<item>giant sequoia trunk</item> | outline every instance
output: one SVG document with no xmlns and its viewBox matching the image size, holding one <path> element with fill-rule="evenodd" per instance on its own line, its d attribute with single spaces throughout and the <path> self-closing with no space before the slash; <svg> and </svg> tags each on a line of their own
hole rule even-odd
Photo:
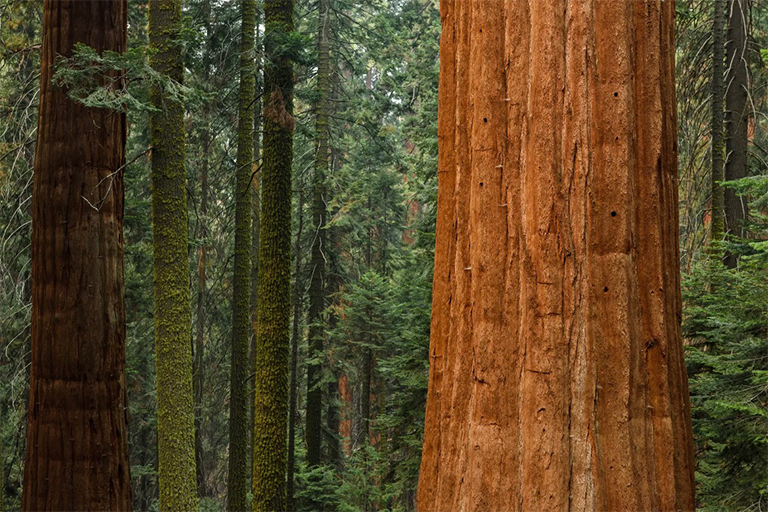
<svg viewBox="0 0 768 512">
<path fill-rule="evenodd" d="M 65 90 L 51 86 L 52 65 L 58 55 L 71 56 L 75 43 L 83 43 L 99 51 L 126 51 L 127 3 L 123 0 L 45 0 L 44 5 L 40 104 L 32 206 L 32 346 L 26 460 L 22 501 L 22 510 L 129 510 L 132 505 L 131 500 L 126 421 L 124 272 L 123 265 L 123 188 L 122 167 L 125 162 L 126 117 L 123 113 L 80 106 L 68 98 Z"/>
<path fill-rule="evenodd" d="M 421 511 L 470 510 L 694 510 L 693 459 L 688 393 L 681 341 L 677 206 L 676 123 L 673 59 L 674 3 L 649 0 L 576 2 L 562 0 L 490 2 L 443 0 L 439 127 L 439 196 L 428 402 L 418 500 Z"/>
</svg>

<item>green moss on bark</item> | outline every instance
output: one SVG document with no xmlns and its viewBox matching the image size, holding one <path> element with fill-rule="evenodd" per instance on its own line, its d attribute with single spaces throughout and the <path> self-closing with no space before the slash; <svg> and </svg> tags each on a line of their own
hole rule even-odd
<svg viewBox="0 0 768 512">
<path fill-rule="evenodd" d="M 189 286 L 187 197 L 186 197 L 184 109 L 182 104 L 169 97 L 160 87 L 151 88 L 151 102 L 159 110 L 150 116 L 152 155 L 152 210 L 153 220 L 155 311 L 154 315 L 157 383 L 159 486 L 160 509 L 164 511 L 188 511 L 197 509 L 197 498 L 194 441 L 194 417 L 192 375 L 190 291 Z M 154 69 L 180 83 L 183 76 L 181 49 L 178 43 L 181 26 L 181 0 L 151 0 L 149 12 L 149 35 L 152 52 L 151 64 Z"/>
<path fill-rule="evenodd" d="M 254 51 L 254 37 L 256 18 L 256 0 L 242 0 L 238 143 L 236 170 L 235 205 L 236 212 L 233 296 L 233 327 L 230 392 L 229 448 L 229 468 L 227 507 L 230 511 L 246 510 L 247 472 L 248 410 L 248 396 L 246 379 L 249 369 L 250 311 L 251 235 L 252 195 L 250 186 L 254 149 L 253 141 L 255 78 Z"/>
<path fill-rule="evenodd" d="M 293 142 L 293 118 L 292 111 L 293 77 L 292 63 L 278 43 L 293 31 L 293 0 L 266 0 L 265 5 L 265 64 L 264 125 L 262 179 L 262 210 L 259 255 L 259 302 L 257 308 L 257 353 L 255 382 L 253 456 L 253 511 L 274 511 L 287 509 L 286 487 L 287 427 L 289 378 L 290 271 L 291 205 L 291 173 Z"/>
</svg>

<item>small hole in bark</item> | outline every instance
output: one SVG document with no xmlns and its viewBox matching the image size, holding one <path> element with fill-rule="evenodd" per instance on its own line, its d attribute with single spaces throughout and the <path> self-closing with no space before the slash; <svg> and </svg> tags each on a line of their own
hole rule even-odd
<svg viewBox="0 0 768 512">
<path fill-rule="evenodd" d="M 480 187 L 483 187 L 484 185 L 484 183 L 482 182 L 479 183 Z"/>
<path fill-rule="evenodd" d="M 617 216 L 617 212 L 616 211 L 612 211 L 610 215 L 613 217 L 616 217 Z"/>
<path fill-rule="evenodd" d="M 607 293 L 609 290 L 610 289 L 606 286 L 603 291 Z"/>
<path fill-rule="evenodd" d="M 489 121 L 487 120 L 489 119 L 485 118 L 482 120 L 486 123 Z"/>
<path fill-rule="evenodd" d="M 619 93 L 618 92 L 614 92 L 614 97 L 618 97 Z"/>
<path fill-rule="evenodd" d="M 615 141 L 618 141 L 619 139 L 618 135 L 616 138 L 615 136 Z"/>
</svg>

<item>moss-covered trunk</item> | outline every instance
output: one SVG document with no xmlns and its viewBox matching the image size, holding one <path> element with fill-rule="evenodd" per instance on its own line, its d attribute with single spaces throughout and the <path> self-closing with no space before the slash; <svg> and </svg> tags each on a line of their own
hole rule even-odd
<svg viewBox="0 0 768 512">
<path fill-rule="evenodd" d="M 251 183 L 254 148 L 253 140 L 255 75 L 254 46 L 256 15 L 256 0 L 242 0 L 238 140 L 236 167 L 235 208 L 235 239 L 232 319 L 233 329 L 231 360 L 229 438 L 229 468 L 227 507 L 229 511 L 241 511 L 246 509 L 246 499 L 248 476 L 248 385 L 246 381 L 250 369 L 249 346 L 251 330 L 251 225 L 253 198 Z"/>
<path fill-rule="evenodd" d="M 262 207 L 259 256 L 259 302 L 257 308 L 257 355 L 255 367 L 254 426 L 253 451 L 253 511 L 286 510 L 286 474 L 289 377 L 290 285 L 291 204 L 291 169 L 293 157 L 293 74 L 291 57 L 288 47 L 294 29 L 292 0 L 266 0 L 265 5 L 264 128 L 262 178 Z"/>
<path fill-rule="evenodd" d="M 126 117 L 124 113 L 82 106 L 69 99 L 66 90 L 50 84 L 56 56 L 71 57 L 75 43 L 82 43 L 100 51 L 124 52 L 126 48 L 127 6 L 126 0 L 46 0 L 43 4 L 43 24 L 40 97 L 32 202 L 31 273 L 31 365 L 25 471 L 21 510 L 128 510 L 132 508 L 126 423 L 125 330 L 123 242 L 123 224 Z M 116 90 L 125 85 L 115 72 L 110 74 Z"/>
<path fill-rule="evenodd" d="M 159 489 L 161 511 L 188 511 L 197 509 L 196 471 L 194 441 L 194 409 L 192 380 L 191 321 L 188 252 L 188 221 L 185 164 L 185 145 L 184 108 L 179 98 L 173 97 L 164 89 L 154 84 L 150 92 L 151 103 L 157 110 L 150 115 L 152 154 L 152 207 L 154 258 L 154 313 L 157 386 Z M 181 0 L 151 0 L 149 6 L 149 37 L 151 53 L 150 64 L 156 71 L 178 82 L 183 80 L 183 66 L 180 41 L 181 21 Z"/>
<path fill-rule="evenodd" d="M 329 24 L 330 0 L 319 0 L 318 8 L 319 12 L 317 71 L 316 134 L 316 150 L 314 166 L 312 201 L 312 209 L 314 233 L 311 251 L 309 299 L 309 335 L 308 346 L 306 427 L 307 461 L 310 466 L 320 465 L 322 458 L 322 401 L 323 391 L 319 384 L 322 371 L 324 333 L 323 313 L 325 302 L 325 278 L 326 270 L 324 253 L 326 235 L 325 231 L 326 211 L 325 183 L 329 165 L 329 103 L 331 83 L 329 32 Z"/>
<path fill-rule="evenodd" d="M 476 510 L 534 511 L 597 510 L 626 511 L 691 511 L 695 509 L 692 429 L 680 323 L 681 308 L 677 184 L 677 135 L 674 72 L 674 3 L 654 0 L 575 2 L 564 0 L 499 3 L 443 0 L 438 125 L 440 159 L 428 398 L 418 496 L 419 511 Z"/>
</svg>

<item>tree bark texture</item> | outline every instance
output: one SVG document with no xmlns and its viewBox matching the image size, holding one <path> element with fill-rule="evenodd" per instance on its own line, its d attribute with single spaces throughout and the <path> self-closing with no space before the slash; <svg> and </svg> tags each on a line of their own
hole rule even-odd
<svg viewBox="0 0 768 512">
<path fill-rule="evenodd" d="M 21 510 L 128 510 L 132 509 L 126 421 L 124 268 L 123 259 L 123 166 L 125 162 L 126 114 L 105 109 L 87 108 L 69 99 L 65 90 L 51 85 L 52 67 L 57 56 L 71 57 L 75 43 L 83 43 L 99 51 L 126 51 L 127 7 L 126 0 L 45 0 L 44 7 L 40 101 L 32 205 L 32 270 L 31 365 L 26 458 Z M 121 79 L 113 87 L 122 88 Z"/>
<path fill-rule="evenodd" d="M 725 93 L 724 78 L 725 28 L 725 0 L 714 0 L 713 9 L 712 53 L 713 57 L 711 84 L 712 99 L 711 110 L 711 159 L 712 163 L 711 176 L 711 249 L 716 252 L 720 252 L 720 244 L 725 232 L 724 205 L 724 192 L 721 182 L 725 179 L 724 170 L 725 161 L 724 100 Z"/>
<path fill-rule="evenodd" d="M 313 180 L 312 207 L 314 234 L 312 239 L 309 295 L 308 338 L 307 391 L 306 426 L 307 462 L 310 467 L 319 465 L 322 461 L 322 401 L 323 391 L 320 385 L 322 371 L 323 351 L 325 332 L 323 317 L 325 306 L 325 283 L 326 267 L 324 254 L 326 234 L 325 225 L 326 221 L 325 184 L 329 166 L 329 101 L 331 88 L 330 47 L 329 40 L 330 0 L 319 0 L 318 9 L 319 18 L 318 22 L 317 93 L 315 129 L 316 129 L 316 149 Z"/>
<path fill-rule="evenodd" d="M 191 317 L 188 248 L 188 224 L 185 157 L 184 107 L 180 101 L 155 84 L 150 91 L 151 104 L 158 110 L 149 115 L 152 150 L 152 206 L 154 265 L 154 309 L 158 426 L 158 471 L 160 510 L 165 511 L 188 511 L 197 509 L 197 491 L 194 428 L 194 406 L 192 376 Z M 183 81 L 183 66 L 180 41 L 181 21 L 181 0 L 151 0 L 149 6 L 149 39 L 151 52 L 150 63 L 156 71 L 178 82 Z"/>
<path fill-rule="evenodd" d="M 249 353 L 251 330 L 251 270 L 253 189 L 251 185 L 254 149 L 253 143 L 255 79 L 254 45 L 256 16 L 256 0 L 242 0 L 239 105 L 238 145 L 236 162 L 234 275 L 233 286 L 233 330 L 231 362 L 229 437 L 229 465 L 227 509 L 231 511 L 244 511 L 247 507 L 246 499 L 248 479 L 248 440 L 249 402 L 247 378 L 251 368 Z"/>
<path fill-rule="evenodd" d="M 746 177 L 748 172 L 748 119 L 749 113 L 748 98 L 749 76 L 747 57 L 747 30 L 748 0 L 728 0 L 729 18 L 726 51 L 727 74 L 726 82 L 725 109 L 726 149 L 725 179 L 730 181 Z M 729 188 L 724 191 L 725 222 L 728 233 L 735 236 L 744 237 L 743 223 L 746 219 L 746 201 L 735 193 L 733 189 Z M 726 255 L 726 263 L 733 268 L 737 259 L 732 255 Z"/>
<path fill-rule="evenodd" d="M 300 186 L 297 212 L 298 216 L 298 227 L 294 244 L 294 285 L 292 289 L 292 305 L 293 313 L 291 343 L 289 406 L 288 436 L 287 475 L 287 512 L 295 511 L 294 501 L 296 457 L 295 443 L 296 439 L 296 426 L 298 415 L 298 358 L 301 328 L 301 320 L 303 313 L 301 294 L 303 287 L 301 260 L 302 249 L 301 244 L 303 232 L 304 217 L 303 213 L 304 205 L 304 188 Z"/>
<path fill-rule="evenodd" d="M 202 240 L 198 249 L 197 276 L 197 311 L 195 341 L 193 353 L 193 383 L 195 418 L 194 426 L 195 430 L 196 476 L 199 497 L 207 496 L 205 467 L 204 469 L 205 454 L 202 439 L 203 405 L 205 378 L 204 358 L 205 346 L 206 306 L 207 277 L 206 266 L 208 243 L 208 214 L 209 172 L 211 133 L 207 126 L 203 126 L 200 136 L 200 144 L 202 148 L 202 158 L 199 176 L 200 184 L 200 197 L 199 228 L 198 238 Z M 211 0 L 207 0 L 204 5 L 205 32 L 208 39 L 206 50 L 203 57 L 203 79 L 206 84 L 210 78 L 211 14 Z"/>
<path fill-rule="evenodd" d="M 471 510 L 548 511 L 583 510 L 694 510 L 693 452 L 687 380 L 681 344 L 673 26 L 674 1 L 489 1 L 443 0 L 439 110 L 439 193 L 428 401 L 418 499 L 419 511 Z"/>
<path fill-rule="evenodd" d="M 257 355 L 255 367 L 254 427 L 253 446 L 253 511 L 285 510 L 287 503 L 286 485 L 287 433 L 289 382 L 289 366 L 291 227 L 291 175 L 294 119 L 293 114 L 293 67 L 289 56 L 281 46 L 294 30 L 293 0 L 266 0 L 264 4 L 265 20 L 265 79 L 262 183 L 262 209 L 259 254 L 259 302 L 257 308 Z"/>
</svg>

